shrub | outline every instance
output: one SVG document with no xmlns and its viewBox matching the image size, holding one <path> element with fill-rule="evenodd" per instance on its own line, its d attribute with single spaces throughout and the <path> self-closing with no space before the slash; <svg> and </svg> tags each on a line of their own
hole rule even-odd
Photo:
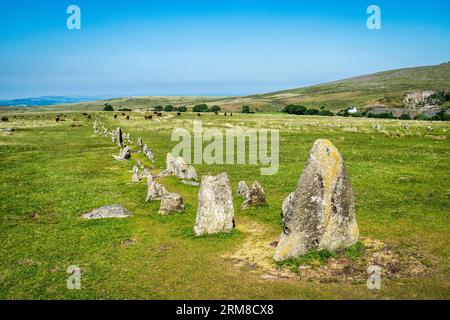
<svg viewBox="0 0 450 320">
<path fill-rule="evenodd" d="M 221 108 L 217 105 L 213 105 L 210 110 L 212 112 L 220 112 L 221 110 Z"/>
<path fill-rule="evenodd" d="M 300 115 L 304 115 L 306 112 L 307 108 L 301 105 L 288 105 L 281 111 L 290 114 Z"/>
<path fill-rule="evenodd" d="M 405 113 L 401 115 L 398 117 L 398 119 L 403 120 L 411 120 L 411 118 L 409 114 L 407 113 Z"/>
<path fill-rule="evenodd" d="M 307 109 L 305 113 L 307 115 L 319 115 L 320 111 L 316 109 Z"/>
<path fill-rule="evenodd" d="M 367 117 L 372 118 L 390 119 L 394 119 L 395 118 L 392 113 L 390 113 L 386 112 L 377 114 L 370 112 L 369 112 L 367 116 Z"/>
<path fill-rule="evenodd" d="M 103 111 L 114 111 L 114 110 L 113 106 L 107 103 L 104 105 Z"/>
<path fill-rule="evenodd" d="M 176 111 L 181 112 L 186 112 L 187 111 L 187 107 L 185 106 L 181 106 L 177 108 L 176 107 Z"/>
<path fill-rule="evenodd" d="M 163 110 L 166 112 L 173 112 L 174 110 L 174 109 L 173 105 L 166 105 Z"/>
<path fill-rule="evenodd" d="M 415 116 L 414 119 L 415 120 L 423 121 L 430 120 L 429 117 L 424 114 L 419 114 Z"/>
<path fill-rule="evenodd" d="M 128 108 L 120 108 L 122 109 L 118 109 L 118 111 L 131 112 L 132 110 Z"/>
<path fill-rule="evenodd" d="M 337 114 L 338 116 L 347 117 L 349 116 L 349 114 L 347 110 L 348 109 L 342 109 L 344 110 L 340 110 Z"/>
<path fill-rule="evenodd" d="M 163 111 L 163 107 L 161 106 L 157 106 L 153 109 L 156 111 Z"/>
<path fill-rule="evenodd" d="M 248 105 L 244 105 L 241 110 L 241 113 L 249 114 L 253 113 Z"/>
<path fill-rule="evenodd" d="M 334 113 L 328 110 L 322 109 L 321 111 L 320 109 L 319 115 L 322 116 L 334 116 Z"/>
<path fill-rule="evenodd" d="M 198 104 L 193 107 L 193 112 L 208 112 L 209 110 L 208 106 L 205 104 Z"/>
</svg>

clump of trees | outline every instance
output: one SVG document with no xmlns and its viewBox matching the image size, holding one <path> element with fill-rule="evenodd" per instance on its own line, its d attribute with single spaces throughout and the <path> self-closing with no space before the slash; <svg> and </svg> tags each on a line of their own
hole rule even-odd
<svg viewBox="0 0 450 320">
<path fill-rule="evenodd" d="M 129 112 L 133 111 L 132 110 L 128 108 L 121 108 L 119 109 L 118 110 L 118 111 Z"/>
<path fill-rule="evenodd" d="M 209 108 L 207 104 L 198 104 L 193 107 L 193 112 L 198 112 L 196 113 L 203 112 L 209 112 L 210 109 Z"/>
<path fill-rule="evenodd" d="M 334 116 L 334 112 L 324 109 L 324 107 L 321 107 L 321 110 L 315 109 L 314 108 L 310 109 L 309 109 L 302 105 L 287 105 L 282 111 L 282 112 L 290 114 L 299 115 L 309 115 L 330 116 Z"/>
<path fill-rule="evenodd" d="M 252 111 L 248 105 L 244 105 L 243 107 L 242 105 L 241 112 L 241 113 L 248 114 L 252 114 L 256 112 Z"/>
<path fill-rule="evenodd" d="M 108 103 L 105 103 L 104 106 L 103 111 L 114 111 L 114 109 L 112 105 Z"/>
<path fill-rule="evenodd" d="M 210 109 L 207 104 L 198 104 L 193 107 L 193 112 L 201 113 L 202 112 L 212 112 L 216 113 L 221 111 L 221 107 L 217 105 L 213 105 Z"/>
<path fill-rule="evenodd" d="M 184 106 L 176 107 L 172 105 L 168 105 L 164 106 L 156 106 L 152 109 L 154 109 L 154 111 L 159 112 L 163 111 L 166 112 L 185 112 L 187 111 L 187 107 Z"/>
</svg>

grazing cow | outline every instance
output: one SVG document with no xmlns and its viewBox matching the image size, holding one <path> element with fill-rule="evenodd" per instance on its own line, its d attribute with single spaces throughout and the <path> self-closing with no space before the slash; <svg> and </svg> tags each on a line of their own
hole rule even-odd
<svg viewBox="0 0 450 320">
<path fill-rule="evenodd" d="M 201 114 L 199 113 L 196 115 L 199 117 L 201 117 Z"/>
<path fill-rule="evenodd" d="M 177 116 L 181 116 L 181 113 L 179 112 L 178 111 Z"/>
<path fill-rule="evenodd" d="M 227 113 L 224 113 L 224 116 L 227 116 Z"/>
<path fill-rule="evenodd" d="M 126 116 L 126 114 L 122 112 L 122 116 Z"/>
<path fill-rule="evenodd" d="M 231 118 L 233 115 L 233 113 L 230 113 Z"/>
<path fill-rule="evenodd" d="M 162 117 L 162 113 L 160 112 L 156 115 L 158 115 L 158 117 Z"/>
<path fill-rule="evenodd" d="M 60 121 L 60 118 L 58 117 L 56 117 L 55 121 L 58 122 Z"/>
<path fill-rule="evenodd" d="M 114 119 L 117 119 L 117 115 L 118 114 L 114 115 Z"/>
<path fill-rule="evenodd" d="M 88 116 L 88 113 L 83 113 L 84 116 Z"/>
<path fill-rule="evenodd" d="M 126 116 L 126 120 L 130 120 L 130 117 L 128 116 Z"/>
<path fill-rule="evenodd" d="M 87 118 L 90 119 L 91 119 L 91 115 L 88 115 Z"/>
<path fill-rule="evenodd" d="M 9 121 L 8 117 L 5 116 L 1 118 L 1 121 L 4 122 L 8 122 Z"/>
</svg>

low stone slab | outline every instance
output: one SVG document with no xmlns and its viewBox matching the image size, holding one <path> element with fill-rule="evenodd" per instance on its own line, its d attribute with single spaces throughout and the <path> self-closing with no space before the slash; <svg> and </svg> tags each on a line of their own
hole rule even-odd
<svg viewBox="0 0 450 320">
<path fill-rule="evenodd" d="M 126 218 L 132 216 L 132 214 L 126 209 L 122 206 L 117 204 L 113 205 L 110 205 L 104 206 L 97 208 L 90 212 L 82 215 L 82 218 L 87 219 L 94 219 L 115 218 Z"/>
<path fill-rule="evenodd" d="M 200 184 L 199 182 L 188 180 L 181 180 L 182 183 L 186 185 L 193 186 L 199 186 Z"/>
<path fill-rule="evenodd" d="M 161 200 L 159 214 L 163 215 L 167 215 L 171 213 L 178 212 L 183 212 L 185 208 L 183 200 L 181 196 L 175 193 L 168 193 L 161 196 Z"/>
<path fill-rule="evenodd" d="M 241 207 L 243 209 L 248 209 L 252 207 L 255 207 L 267 205 L 267 203 L 265 193 L 261 185 L 256 181 L 252 184 L 252 185 L 251 189 L 246 193 L 246 198 L 244 202 Z"/>
</svg>

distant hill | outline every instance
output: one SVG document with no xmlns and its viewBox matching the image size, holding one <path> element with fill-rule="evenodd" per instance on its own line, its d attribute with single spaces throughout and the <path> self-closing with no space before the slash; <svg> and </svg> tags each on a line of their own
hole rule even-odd
<svg viewBox="0 0 450 320">
<path fill-rule="evenodd" d="M 102 110 L 104 103 L 109 103 L 116 109 L 120 108 L 141 109 L 146 110 L 158 105 L 168 105 L 193 107 L 195 104 L 204 103 L 211 105 L 219 105 L 223 110 L 232 111 L 238 111 L 244 105 L 249 105 L 253 110 L 266 111 L 277 111 L 290 104 L 300 104 L 310 107 L 322 107 L 335 111 L 351 106 L 366 107 L 370 106 L 403 107 L 402 101 L 404 94 L 411 91 L 432 89 L 437 90 L 450 90 L 450 61 L 439 65 L 401 69 L 381 72 L 313 86 L 256 95 L 236 97 L 214 97 L 150 96 L 122 98 L 94 101 L 78 101 L 74 98 L 56 97 L 48 97 L 20 100 L 13 100 L 17 104 L 42 106 L 54 105 L 45 109 L 57 110 Z M 8 106 L 12 104 L 6 104 L 0 101 L 0 105 Z"/>
<path fill-rule="evenodd" d="M 55 96 L 44 96 L 42 97 L 28 98 L 8 100 L 0 100 L 0 106 L 15 106 L 20 107 L 41 106 L 56 105 L 60 104 L 77 103 L 86 101 L 95 100 L 95 98 L 83 98 L 85 97 L 77 98 L 73 97 Z"/>
<path fill-rule="evenodd" d="M 303 104 L 307 106 L 323 106 L 329 109 L 339 109 L 350 105 L 363 106 L 403 107 L 402 101 L 404 94 L 411 91 L 431 89 L 440 90 L 450 90 L 450 62 L 438 65 L 394 70 L 377 73 L 303 88 L 287 90 L 254 96 L 255 99 L 270 101 L 272 105 Z"/>
</svg>

